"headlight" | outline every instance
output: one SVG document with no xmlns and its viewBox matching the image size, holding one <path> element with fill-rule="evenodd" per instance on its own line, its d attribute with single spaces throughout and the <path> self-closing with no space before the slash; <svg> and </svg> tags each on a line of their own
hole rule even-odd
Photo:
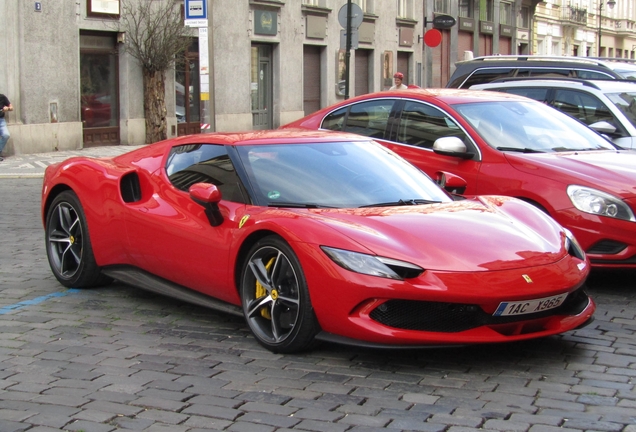
<svg viewBox="0 0 636 432">
<path fill-rule="evenodd" d="M 585 261 L 585 253 L 580 245 L 573 235 L 569 230 L 564 228 L 565 234 L 566 234 L 565 239 L 565 248 L 570 255 Z"/>
<path fill-rule="evenodd" d="M 636 221 L 633 213 L 629 206 L 620 199 L 604 192 L 591 188 L 575 185 L 570 185 L 567 189 L 567 193 L 575 207 L 582 212 L 631 221 Z"/>
<path fill-rule="evenodd" d="M 413 264 L 388 258 L 360 253 L 323 246 L 321 248 L 335 263 L 348 270 L 359 273 L 374 276 L 400 280 L 407 278 L 413 278 L 418 276 L 425 270 L 420 267 Z"/>
</svg>

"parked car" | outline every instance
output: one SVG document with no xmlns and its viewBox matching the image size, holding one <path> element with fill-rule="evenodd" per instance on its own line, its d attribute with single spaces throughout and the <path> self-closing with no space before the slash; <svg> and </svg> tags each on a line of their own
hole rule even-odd
<svg viewBox="0 0 636 432">
<path fill-rule="evenodd" d="M 499 78 L 516 77 L 542 77 L 546 78 L 557 77 L 571 77 L 585 79 L 620 79 L 625 78 L 607 62 L 585 57 L 561 56 L 517 55 L 496 55 L 479 57 L 469 60 L 456 62 L 456 67 L 446 86 L 450 88 L 468 88 L 476 84 L 487 83 Z"/>
<path fill-rule="evenodd" d="M 622 61 L 618 61 L 617 59 L 606 59 L 606 64 L 625 79 L 632 80 L 636 80 L 636 64 L 633 60 L 631 61 L 626 60 Z"/>
<path fill-rule="evenodd" d="M 374 138 L 419 167 L 450 190 L 468 195 L 493 194 L 512 196 L 525 200 L 542 209 L 572 231 L 590 257 L 593 267 L 636 267 L 636 152 L 620 151 L 606 139 L 569 116 L 528 98 L 502 93 L 460 89 L 414 89 L 398 92 L 386 91 L 359 96 L 326 108 L 288 125 L 294 127 L 348 131 Z"/>
<path fill-rule="evenodd" d="M 607 135 L 616 145 L 624 149 L 636 150 L 636 81 L 610 80 L 540 79 L 499 79 L 490 83 L 471 86 L 471 89 L 500 91 L 528 97 L 544 103 L 574 117 L 600 133 Z"/>
<path fill-rule="evenodd" d="M 591 265 L 571 233 L 533 206 L 512 198 L 493 196 L 455 201 L 424 174 L 391 151 L 369 139 L 353 135 L 308 131 L 283 130 L 229 134 L 202 134 L 171 139 L 110 159 L 73 158 L 46 168 L 42 204 L 48 259 L 54 276 L 65 286 L 79 288 L 103 284 L 112 279 L 231 313 L 243 315 L 257 342 L 275 352 L 293 352 L 309 347 L 315 339 L 372 346 L 419 346 L 515 341 L 562 333 L 588 323 L 594 311 L 594 304 L 583 289 Z"/>
</svg>

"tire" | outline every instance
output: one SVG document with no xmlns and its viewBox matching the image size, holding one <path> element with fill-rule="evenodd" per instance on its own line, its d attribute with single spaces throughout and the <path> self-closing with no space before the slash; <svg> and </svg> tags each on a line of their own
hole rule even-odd
<svg viewBox="0 0 636 432">
<path fill-rule="evenodd" d="M 84 211 L 75 193 L 65 190 L 54 199 L 47 214 L 45 231 L 47 256 L 52 272 L 60 283 L 66 287 L 79 288 L 86 288 L 111 283 L 111 279 L 101 274 L 100 269 L 96 263 L 92 248 Z"/>
<path fill-rule="evenodd" d="M 269 236 L 260 240 L 251 248 L 243 265 L 240 284 L 240 291 L 244 315 L 250 330 L 260 344 L 274 353 L 289 353 L 301 351 L 314 346 L 314 337 L 320 329 L 312 307 L 306 282 L 298 259 L 289 245 L 278 236 Z"/>
</svg>

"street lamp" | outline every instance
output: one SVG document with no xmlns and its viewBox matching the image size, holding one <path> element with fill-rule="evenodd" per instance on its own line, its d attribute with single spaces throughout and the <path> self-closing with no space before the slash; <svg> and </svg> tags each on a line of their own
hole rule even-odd
<svg viewBox="0 0 636 432">
<path fill-rule="evenodd" d="M 601 0 L 599 0 L 598 13 L 598 22 L 599 20 L 598 29 L 598 35 L 597 56 L 601 58 L 601 46 L 602 32 L 601 28 L 602 20 L 601 13 L 603 8 L 604 2 Z M 607 0 L 606 2 L 609 9 L 613 9 L 614 5 L 615 7 L 616 1 L 614 0 Z"/>
</svg>

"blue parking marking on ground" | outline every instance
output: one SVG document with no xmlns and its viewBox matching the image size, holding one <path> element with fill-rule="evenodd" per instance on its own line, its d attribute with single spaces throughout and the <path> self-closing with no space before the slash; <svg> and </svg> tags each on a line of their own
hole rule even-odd
<svg viewBox="0 0 636 432">
<path fill-rule="evenodd" d="M 0 315 L 2 315 L 25 307 L 35 305 L 43 302 L 47 300 L 52 298 L 65 296 L 69 294 L 73 294 L 82 291 L 78 289 L 69 289 L 61 292 L 58 292 L 35 298 L 31 300 L 27 300 L 0 308 Z"/>
</svg>

